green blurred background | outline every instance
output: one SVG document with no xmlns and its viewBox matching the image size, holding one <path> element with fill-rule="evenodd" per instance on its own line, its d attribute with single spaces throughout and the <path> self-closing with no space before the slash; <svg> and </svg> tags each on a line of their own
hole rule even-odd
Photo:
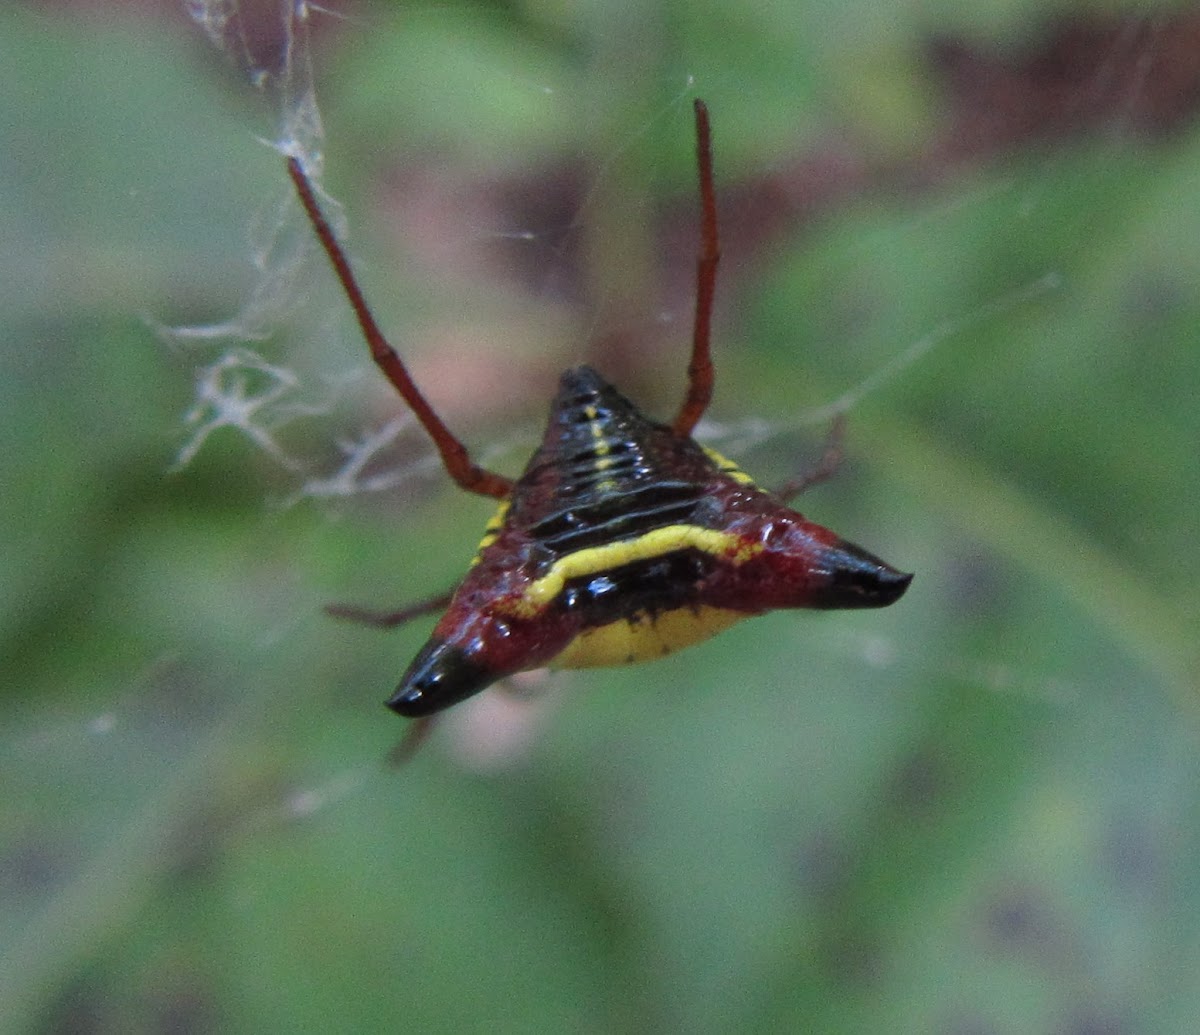
<svg viewBox="0 0 1200 1035">
<path fill-rule="evenodd" d="M 1191 115 L 1194 15 L 1141 5 L 1123 19 L 1101 4 L 608 3 L 353 7 L 344 21 L 312 14 L 314 80 L 326 133 L 325 187 L 341 201 L 368 293 L 432 394 L 491 463 L 514 472 L 535 438 L 556 370 L 589 356 L 651 410 L 667 413 L 681 386 L 694 242 L 692 91 L 713 109 L 726 253 L 720 290 L 715 440 L 770 485 L 820 451 L 819 409 L 912 349 L 920 355 L 851 407 L 846 469 L 801 502 L 811 516 L 918 575 L 907 597 L 887 612 L 768 615 L 663 663 L 540 679 L 534 699 L 463 709 L 404 771 L 384 763 L 403 726 L 380 706 L 428 630 L 428 622 L 387 635 L 324 618 L 331 599 L 395 607 L 454 583 L 491 508 L 445 487 L 414 433 L 388 463 L 425 465 L 388 493 L 290 503 L 304 479 L 228 428 L 176 474 L 196 370 L 241 343 L 296 374 L 313 400 L 349 370 L 361 374 L 321 413 L 278 429 L 290 448 L 331 464 L 337 440 L 399 411 L 363 362 L 362 347 L 288 197 L 278 155 L 278 92 L 251 87 L 235 35 L 216 48 L 173 5 L 6 4 L 0 12 L 0 389 L 1 398 L 0 1031 L 1187 1032 L 1200 1016 L 1200 753 L 1197 749 L 1196 501 L 1200 498 L 1200 131 Z M 307 254 L 261 294 L 268 340 L 165 341 L 154 324 L 213 324 L 237 315 L 266 281 L 253 256 L 274 225 Z M 248 47 L 270 47 L 278 10 L 255 11 Z M 746 417 L 769 427 L 753 448 L 737 444 Z"/>
</svg>

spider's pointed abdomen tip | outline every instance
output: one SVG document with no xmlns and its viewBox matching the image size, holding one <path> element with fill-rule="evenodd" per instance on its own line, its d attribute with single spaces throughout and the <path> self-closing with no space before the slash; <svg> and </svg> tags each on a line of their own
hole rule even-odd
<svg viewBox="0 0 1200 1035">
<path fill-rule="evenodd" d="M 593 368 L 587 365 L 579 365 L 561 372 L 559 383 L 559 399 L 578 398 L 597 395 L 607 391 L 611 391 L 612 387 L 606 379 Z"/>
<path fill-rule="evenodd" d="M 428 642 L 409 667 L 392 697 L 386 703 L 387 707 L 406 718 L 419 718 L 430 715 L 449 707 L 479 692 L 495 681 L 496 675 L 472 661 L 461 648 L 436 639 Z"/>
<path fill-rule="evenodd" d="M 906 573 L 887 567 L 876 575 L 874 592 L 875 598 L 872 602 L 872 606 L 886 606 L 895 602 L 905 593 L 913 578 L 913 573 Z"/>
<path fill-rule="evenodd" d="M 829 573 L 828 581 L 821 591 L 817 607 L 839 609 L 885 607 L 897 601 L 906 591 L 913 577 L 912 573 L 901 572 L 874 555 L 852 543 L 843 541 L 830 549 L 824 560 Z"/>
</svg>

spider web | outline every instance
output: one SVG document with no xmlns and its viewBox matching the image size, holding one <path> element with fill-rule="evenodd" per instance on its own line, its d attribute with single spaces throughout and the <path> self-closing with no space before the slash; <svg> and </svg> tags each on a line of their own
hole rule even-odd
<svg viewBox="0 0 1200 1035">
<path fill-rule="evenodd" d="M 186 468 L 215 436 L 234 431 L 294 479 L 294 489 L 283 502 L 290 505 L 304 498 L 323 498 L 385 491 L 434 466 L 432 457 L 381 469 L 379 460 L 414 422 L 409 416 L 397 416 L 347 434 L 326 430 L 334 454 L 289 440 L 289 432 L 305 420 L 325 427 L 364 371 L 361 367 L 320 378 L 268 357 L 273 339 L 295 324 L 297 314 L 310 315 L 312 307 L 306 301 L 314 251 L 311 234 L 289 192 L 269 201 L 250 222 L 249 247 L 257 277 L 242 308 L 233 316 L 214 323 L 157 328 L 171 345 L 211 352 L 216 345 L 221 351 L 196 371 L 195 400 L 184 419 L 187 436 L 176 457 L 174 470 Z M 283 156 L 297 157 L 315 180 L 321 173 L 323 129 L 315 91 L 310 37 L 315 19 L 338 20 L 336 12 L 304 0 L 270 0 L 248 4 L 236 0 L 183 0 L 187 14 L 253 90 L 267 98 L 277 120 L 273 137 L 260 141 Z M 346 229 L 339 205 L 322 194 L 326 214 L 340 234 Z M 329 320 L 317 318 L 316 324 L 325 334 L 332 333 Z"/>
</svg>

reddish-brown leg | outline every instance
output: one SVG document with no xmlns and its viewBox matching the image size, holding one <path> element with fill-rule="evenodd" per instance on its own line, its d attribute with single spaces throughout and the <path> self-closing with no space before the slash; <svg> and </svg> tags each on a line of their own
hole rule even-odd
<svg viewBox="0 0 1200 1035">
<path fill-rule="evenodd" d="M 443 610 L 450 604 L 452 592 L 447 592 L 399 610 L 388 612 L 362 608 L 350 605 L 327 605 L 324 609 L 330 616 L 385 629 L 395 628 L 415 618 Z"/>
<path fill-rule="evenodd" d="M 374 361 L 412 410 L 433 441 L 451 478 L 466 491 L 496 498 L 507 498 L 512 486 L 509 479 L 474 465 L 464 445 L 446 426 L 415 385 L 398 355 L 381 332 L 354 277 L 348 260 L 318 204 L 312 187 L 298 160 L 294 156 L 287 159 L 288 170 L 300 200 L 351 304 Z"/>
<path fill-rule="evenodd" d="M 844 415 L 839 415 L 832 420 L 821 460 L 815 468 L 787 482 L 776 490 L 774 494 L 783 502 L 788 502 L 808 489 L 831 478 L 839 469 L 844 457 L 843 445 L 844 441 L 845 419 Z"/>
<path fill-rule="evenodd" d="M 713 393 L 714 375 L 710 346 L 712 313 L 717 269 L 720 257 L 713 173 L 711 133 L 707 108 L 702 100 L 695 98 L 694 105 L 701 212 L 701 239 L 697 267 L 697 279 L 692 351 L 688 369 L 688 383 L 685 397 L 672 427 L 680 436 L 689 436 L 709 404 Z"/>
<path fill-rule="evenodd" d="M 433 729 L 438 717 L 434 715 L 411 720 L 399 742 L 389 752 L 387 761 L 390 768 L 401 768 L 409 763 L 426 740 Z"/>
</svg>

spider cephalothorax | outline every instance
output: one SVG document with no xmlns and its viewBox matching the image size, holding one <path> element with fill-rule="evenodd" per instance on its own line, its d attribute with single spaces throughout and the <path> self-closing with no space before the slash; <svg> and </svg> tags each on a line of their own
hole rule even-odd
<svg viewBox="0 0 1200 1035">
<path fill-rule="evenodd" d="M 702 221 L 693 343 L 685 399 L 671 426 L 652 422 L 590 366 L 564 372 L 541 445 L 515 482 L 478 467 L 422 396 L 375 322 L 297 158 L 289 158 L 289 175 L 358 317 L 374 359 L 429 432 L 449 474 L 464 489 L 501 500 L 465 579 L 453 594 L 386 615 L 337 607 L 333 612 L 389 627 L 445 607 L 431 637 L 412 663 L 387 704 L 402 715 L 421 719 L 473 695 L 504 676 L 544 666 L 579 667 L 622 664 L 656 658 L 709 637 L 743 618 L 778 608 L 853 608 L 886 606 L 901 597 L 912 578 L 791 509 L 786 504 L 805 482 L 775 493 L 762 490 L 734 464 L 692 439 L 692 431 L 711 398 L 713 382 L 709 335 L 715 276 L 719 256 L 708 114 L 703 102 L 695 101 Z"/>
</svg>

